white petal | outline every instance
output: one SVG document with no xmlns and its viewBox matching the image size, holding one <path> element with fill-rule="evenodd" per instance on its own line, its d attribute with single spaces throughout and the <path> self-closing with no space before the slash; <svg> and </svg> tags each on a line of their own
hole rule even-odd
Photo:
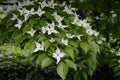
<svg viewBox="0 0 120 80">
<path fill-rule="evenodd" d="M 56 65 L 57 64 L 60 62 L 61 58 L 59 57 L 55 58 L 57 59 Z"/>
<path fill-rule="evenodd" d="M 36 52 L 40 50 L 40 48 L 36 48 L 33 52 Z"/>
<path fill-rule="evenodd" d="M 55 54 L 54 52 L 52 57 L 54 58 L 57 58 L 56 52 Z"/>
<path fill-rule="evenodd" d="M 60 53 L 59 56 L 60 57 L 64 57 L 64 53 Z"/>
</svg>

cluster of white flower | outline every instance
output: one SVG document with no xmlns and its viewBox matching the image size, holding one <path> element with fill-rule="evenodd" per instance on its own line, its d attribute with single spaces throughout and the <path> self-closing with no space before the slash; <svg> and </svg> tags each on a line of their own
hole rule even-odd
<svg viewBox="0 0 120 80">
<path fill-rule="evenodd" d="M 117 15 L 115 12 L 115 11 L 114 12 L 113 10 L 109 12 L 111 13 L 113 18 L 118 16 Z"/>
<path fill-rule="evenodd" d="M 27 22 L 27 19 L 28 21 L 30 17 L 34 15 L 38 15 L 38 18 L 41 19 L 42 17 L 46 12 L 44 8 L 46 7 L 53 8 L 58 5 L 60 4 L 54 3 L 54 0 L 49 1 L 43 0 L 45 1 L 39 2 L 39 5 L 37 10 L 36 10 L 33 8 L 32 8 L 28 10 L 28 9 L 23 6 L 28 5 L 34 5 L 35 2 L 33 1 L 28 0 L 26 1 L 22 2 L 24 3 L 19 3 L 19 5 L 18 10 L 20 14 L 18 14 L 24 18 L 23 20 L 19 19 L 17 15 L 15 14 L 13 14 L 13 18 L 10 20 L 17 20 L 17 24 L 16 22 L 15 27 L 17 27 L 20 31 L 23 24 L 23 23 Z M 66 30 L 70 27 L 67 25 L 63 24 L 63 21 L 65 16 L 61 16 L 57 11 L 53 12 L 53 14 L 51 14 L 54 18 L 55 20 L 49 23 L 49 21 L 46 26 L 42 26 L 41 28 L 41 32 L 40 32 L 41 34 L 51 36 L 53 34 L 60 34 L 59 30 L 58 29 L 64 30 L 68 31 Z M 78 26 L 81 27 L 82 27 L 86 29 L 86 33 L 90 35 L 96 35 L 94 36 L 98 37 L 96 36 L 100 34 L 96 31 L 91 29 L 93 28 L 90 26 L 90 22 L 89 24 L 86 19 L 82 20 L 78 18 L 80 17 L 76 14 L 75 10 L 76 10 L 75 8 L 71 8 L 71 6 L 69 6 L 65 5 L 65 3 L 62 5 L 63 9 L 64 7 L 63 12 L 66 12 L 69 16 L 69 14 L 74 15 L 74 19 L 73 22 L 70 23 Z M 66 46 L 70 45 L 69 44 L 69 38 L 74 39 L 72 38 L 76 38 L 81 41 L 81 36 L 84 36 L 81 34 L 76 35 L 72 33 L 72 34 L 68 32 L 68 33 L 66 32 L 66 37 L 61 38 L 61 42 Z M 53 59 L 54 57 L 57 61 L 57 65 L 59 63 L 62 57 L 64 57 L 64 53 L 60 52 L 60 49 L 57 47 L 56 51 L 53 54 Z M 44 51 L 44 41 L 40 42 L 40 43 L 35 41 L 36 48 L 35 49 L 33 52 Z M 31 37 L 35 37 L 34 36 L 37 31 L 37 29 L 33 27 L 31 28 L 29 28 L 31 29 L 25 32 L 28 34 L 30 34 Z M 49 39 L 48 40 L 52 43 L 57 41 L 53 38 L 53 37 L 49 37 Z"/>
<path fill-rule="evenodd" d="M 55 28 L 55 23 L 53 22 L 54 23 L 49 24 L 51 23 L 48 23 L 48 26 L 43 27 L 45 26 L 42 27 L 42 32 L 43 34 L 47 33 L 49 35 L 53 33 L 59 33 L 57 32 L 59 31 L 55 30 L 54 26 Z"/>
<path fill-rule="evenodd" d="M 100 33 L 92 29 L 92 25 L 91 27 L 90 23 L 88 23 L 86 19 L 83 20 L 79 19 L 79 14 L 78 16 L 75 12 L 74 16 L 75 16 L 73 23 L 72 21 L 71 23 L 81 27 L 84 27 L 86 30 L 87 34 L 96 36 L 96 38 L 99 34 Z"/>
</svg>

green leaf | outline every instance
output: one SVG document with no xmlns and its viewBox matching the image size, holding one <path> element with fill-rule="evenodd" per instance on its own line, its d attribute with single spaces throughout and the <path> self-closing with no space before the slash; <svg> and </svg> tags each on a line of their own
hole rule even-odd
<svg viewBox="0 0 120 80">
<path fill-rule="evenodd" d="M 75 54 L 73 49 L 71 48 L 73 47 L 66 47 L 65 51 L 74 61 Z"/>
<path fill-rule="evenodd" d="M 32 26 L 36 24 L 37 24 L 38 21 L 37 18 L 32 18 L 29 20 L 29 24 Z"/>
<path fill-rule="evenodd" d="M 77 67 L 75 63 L 72 61 L 68 59 L 65 60 L 65 61 L 68 66 L 68 67 L 72 68 L 76 71 L 77 71 Z"/>
<path fill-rule="evenodd" d="M 45 47 L 45 51 L 47 51 L 47 50 L 50 46 L 50 42 L 47 40 L 45 40 L 44 43 Z"/>
<path fill-rule="evenodd" d="M 115 73 L 115 77 L 119 77 L 120 75 L 120 71 Z"/>
<path fill-rule="evenodd" d="M 93 71 L 91 69 L 87 69 L 89 75 L 92 76 L 93 75 Z"/>
<path fill-rule="evenodd" d="M 22 43 L 25 38 L 22 34 L 16 34 L 18 35 L 14 37 L 16 43 Z"/>
<path fill-rule="evenodd" d="M 74 75 L 74 80 L 80 80 L 80 73 L 77 71 Z"/>
<path fill-rule="evenodd" d="M 79 45 L 78 42 L 74 41 L 70 41 L 70 43 L 68 43 L 76 48 L 78 48 Z"/>
<path fill-rule="evenodd" d="M 27 50 L 29 50 L 31 53 L 35 48 L 35 43 L 32 41 L 28 41 L 30 42 L 25 43 L 24 49 Z"/>
<path fill-rule="evenodd" d="M 47 25 L 47 21 L 43 19 L 41 19 L 38 24 L 34 26 L 37 30 L 41 30 L 42 27 Z"/>
<path fill-rule="evenodd" d="M 60 62 L 57 67 L 57 72 L 60 77 L 64 80 L 65 80 L 66 77 L 69 69 L 67 65 L 68 64 L 63 63 L 65 62 Z"/>
<path fill-rule="evenodd" d="M 84 41 L 80 43 L 80 46 L 85 53 L 86 53 L 90 50 L 90 46 L 88 42 Z"/>
<path fill-rule="evenodd" d="M 37 68 L 40 64 L 41 65 L 42 60 L 47 56 L 44 54 L 42 54 L 38 56 L 36 62 L 36 66 Z"/>
<path fill-rule="evenodd" d="M 61 38 L 55 38 L 55 42 L 56 40 L 58 44 L 63 45 L 62 41 L 61 43 Z"/>
<path fill-rule="evenodd" d="M 100 55 L 100 47 L 93 41 L 89 43 L 91 48 L 91 52 L 92 51 L 96 53 L 99 53 Z"/>
<path fill-rule="evenodd" d="M 47 57 L 45 57 L 42 61 L 41 63 L 41 67 L 42 69 L 46 67 L 47 67 L 53 63 L 51 62 L 53 62 L 51 58 Z"/>
<path fill-rule="evenodd" d="M 83 70 L 81 74 L 83 75 L 81 76 L 85 79 L 83 80 L 87 80 L 87 74 L 85 70 Z"/>
<path fill-rule="evenodd" d="M 44 14 L 47 18 L 52 20 L 54 18 L 51 14 L 50 12 L 47 12 Z"/>
</svg>

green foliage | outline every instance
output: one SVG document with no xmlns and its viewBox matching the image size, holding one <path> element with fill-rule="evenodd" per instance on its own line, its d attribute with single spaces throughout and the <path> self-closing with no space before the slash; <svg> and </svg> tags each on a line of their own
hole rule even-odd
<svg viewBox="0 0 120 80">
<path fill-rule="evenodd" d="M 120 45 L 120 35 L 118 34 L 120 30 L 119 26 L 120 10 L 116 9 L 119 8 L 119 0 L 118 2 L 110 0 L 111 1 L 105 0 L 96 1 L 92 0 L 72 0 L 68 1 L 69 4 L 59 4 L 63 2 L 61 1 L 57 1 L 52 3 L 52 6 L 49 1 L 50 0 L 45 1 L 47 5 L 49 4 L 49 6 L 44 6 L 44 8 L 40 3 L 43 1 L 39 0 L 37 2 L 33 2 L 33 4 L 25 4 L 19 8 L 15 12 L 11 12 L 12 14 L 9 14 L 4 18 L 0 21 L 0 52 L 2 52 L 5 54 L 10 52 L 18 56 L 23 56 L 27 53 L 27 59 L 21 59 L 22 62 L 29 63 L 31 67 L 32 66 L 39 68 L 40 68 L 45 71 L 45 69 L 49 68 L 50 67 L 55 67 L 54 70 L 57 68 L 57 74 L 64 80 L 68 78 L 69 79 L 69 72 L 74 74 L 74 80 L 88 80 L 93 74 L 93 73 L 98 67 L 106 64 L 110 66 L 110 67 L 115 73 L 115 77 L 119 77 L 120 76 L 119 59 L 119 54 L 118 50 Z M 74 8 L 73 8 L 69 5 L 72 4 L 72 6 L 77 7 L 78 11 L 74 10 Z M 16 17 L 12 15 L 14 13 L 17 17 L 17 19 L 11 20 L 11 18 L 15 18 Z M 42 11 L 37 14 L 39 7 Z M 68 11 L 65 11 L 66 6 L 69 8 Z M 21 26 L 19 22 L 19 21 L 20 20 L 23 22 Z M 115 52 L 109 52 L 113 49 L 115 49 Z M 11 42 L 15 45 L 10 45 L 7 43 L 12 43 Z M 27 13 L 22 14 L 22 10 Z M 72 72 L 70 68 L 75 69 Z M 28 11 L 32 11 L 33 8 L 34 10 L 32 13 Z M 20 28 L 17 26 L 16 28 L 16 25 L 20 25 Z M 73 75 L 71 76 L 71 79 L 73 79 Z M 3 44 L 7 44 L 8 45 L 3 45 Z M 22 4 L 25 2 L 21 3 Z M 51 28 L 52 30 L 49 29 Z M 57 60 L 57 65 L 56 63 Z"/>
<path fill-rule="evenodd" d="M 65 80 L 66 76 L 68 72 L 68 68 L 69 69 L 67 65 L 68 64 L 63 63 L 65 62 L 60 62 L 57 67 L 57 72 L 63 80 Z"/>
</svg>

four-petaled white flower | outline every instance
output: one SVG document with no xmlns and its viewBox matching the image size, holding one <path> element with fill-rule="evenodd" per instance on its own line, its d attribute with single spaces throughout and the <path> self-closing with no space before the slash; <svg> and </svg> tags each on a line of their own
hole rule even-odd
<svg viewBox="0 0 120 80">
<path fill-rule="evenodd" d="M 90 29 L 86 29 L 87 34 L 92 35 L 94 34 L 94 29 L 93 31 L 90 27 Z"/>
<path fill-rule="evenodd" d="M 48 3 L 47 5 L 46 0 L 42 1 L 44 2 L 39 2 L 39 5 L 40 3 L 42 10 L 44 7 L 48 7 Z"/>
<path fill-rule="evenodd" d="M 57 5 L 57 3 L 54 3 L 54 0 L 50 0 L 52 1 L 48 1 L 48 7 L 53 8 L 55 8 L 53 7 Z"/>
<path fill-rule="evenodd" d="M 62 40 L 61 40 L 64 45 L 68 45 L 68 39 L 65 40 L 63 37 Z"/>
<path fill-rule="evenodd" d="M 67 38 L 74 38 L 76 36 L 71 34 L 66 34 Z"/>
<path fill-rule="evenodd" d="M 55 19 L 58 23 L 62 21 L 64 18 L 65 17 L 61 17 L 61 16 L 56 13 L 58 12 L 54 12 L 53 17 L 54 15 Z"/>
<path fill-rule="evenodd" d="M 48 35 L 52 34 L 53 33 L 59 33 L 57 32 L 59 31 L 55 30 L 54 26 L 55 28 L 55 23 L 54 22 L 50 24 L 48 24 L 49 28 L 48 31 Z"/>
<path fill-rule="evenodd" d="M 16 27 L 20 30 L 22 26 L 23 22 L 22 20 L 18 19 L 17 18 L 18 22 L 19 23 L 15 24 L 15 28 Z"/>
<path fill-rule="evenodd" d="M 60 53 L 60 49 L 58 47 L 55 52 L 53 54 L 53 58 L 54 58 L 58 61 L 56 63 L 57 65 L 60 61 L 63 56 L 64 58 L 65 53 L 61 52 Z"/>
<path fill-rule="evenodd" d="M 36 49 L 32 52 L 36 52 L 41 50 L 42 52 L 44 49 L 44 43 L 42 41 L 41 44 L 37 42 L 35 42 L 36 46 Z"/>
<path fill-rule="evenodd" d="M 59 21 L 58 26 L 59 28 L 63 29 L 69 26 L 65 25 L 64 25 L 60 22 Z"/>
<path fill-rule="evenodd" d="M 47 26 L 43 26 L 42 29 L 41 29 L 43 34 L 44 34 L 48 31 L 49 27 Z"/>
<path fill-rule="evenodd" d="M 69 14 L 74 14 L 74 12 L 72 11 L 77 10 L 75 8 L 71 8 L 71 6 L 65 6 L 64 10 L 62 10 Z"/>
<path fill-rule="evenodd" d="M 13 18 L 12 16 L 11 20 L 16 20 L 17 19 L 17 15 L 13 13 Z"/>
<path fill-rule="evenodd" d="M 40 17 L 46 12 L 41 10 L 43 9 L 41 9 L 39 6 L 37 12 L 34 13 L 36 14 Z"/>
<path fill-rule="evenodd" d="M 35 31 L 32 27 L 31 30 L 26 32 L 27 33 L 31 35 L 33 37 L 36 31 L 36 29 Z"/>
</svg>

